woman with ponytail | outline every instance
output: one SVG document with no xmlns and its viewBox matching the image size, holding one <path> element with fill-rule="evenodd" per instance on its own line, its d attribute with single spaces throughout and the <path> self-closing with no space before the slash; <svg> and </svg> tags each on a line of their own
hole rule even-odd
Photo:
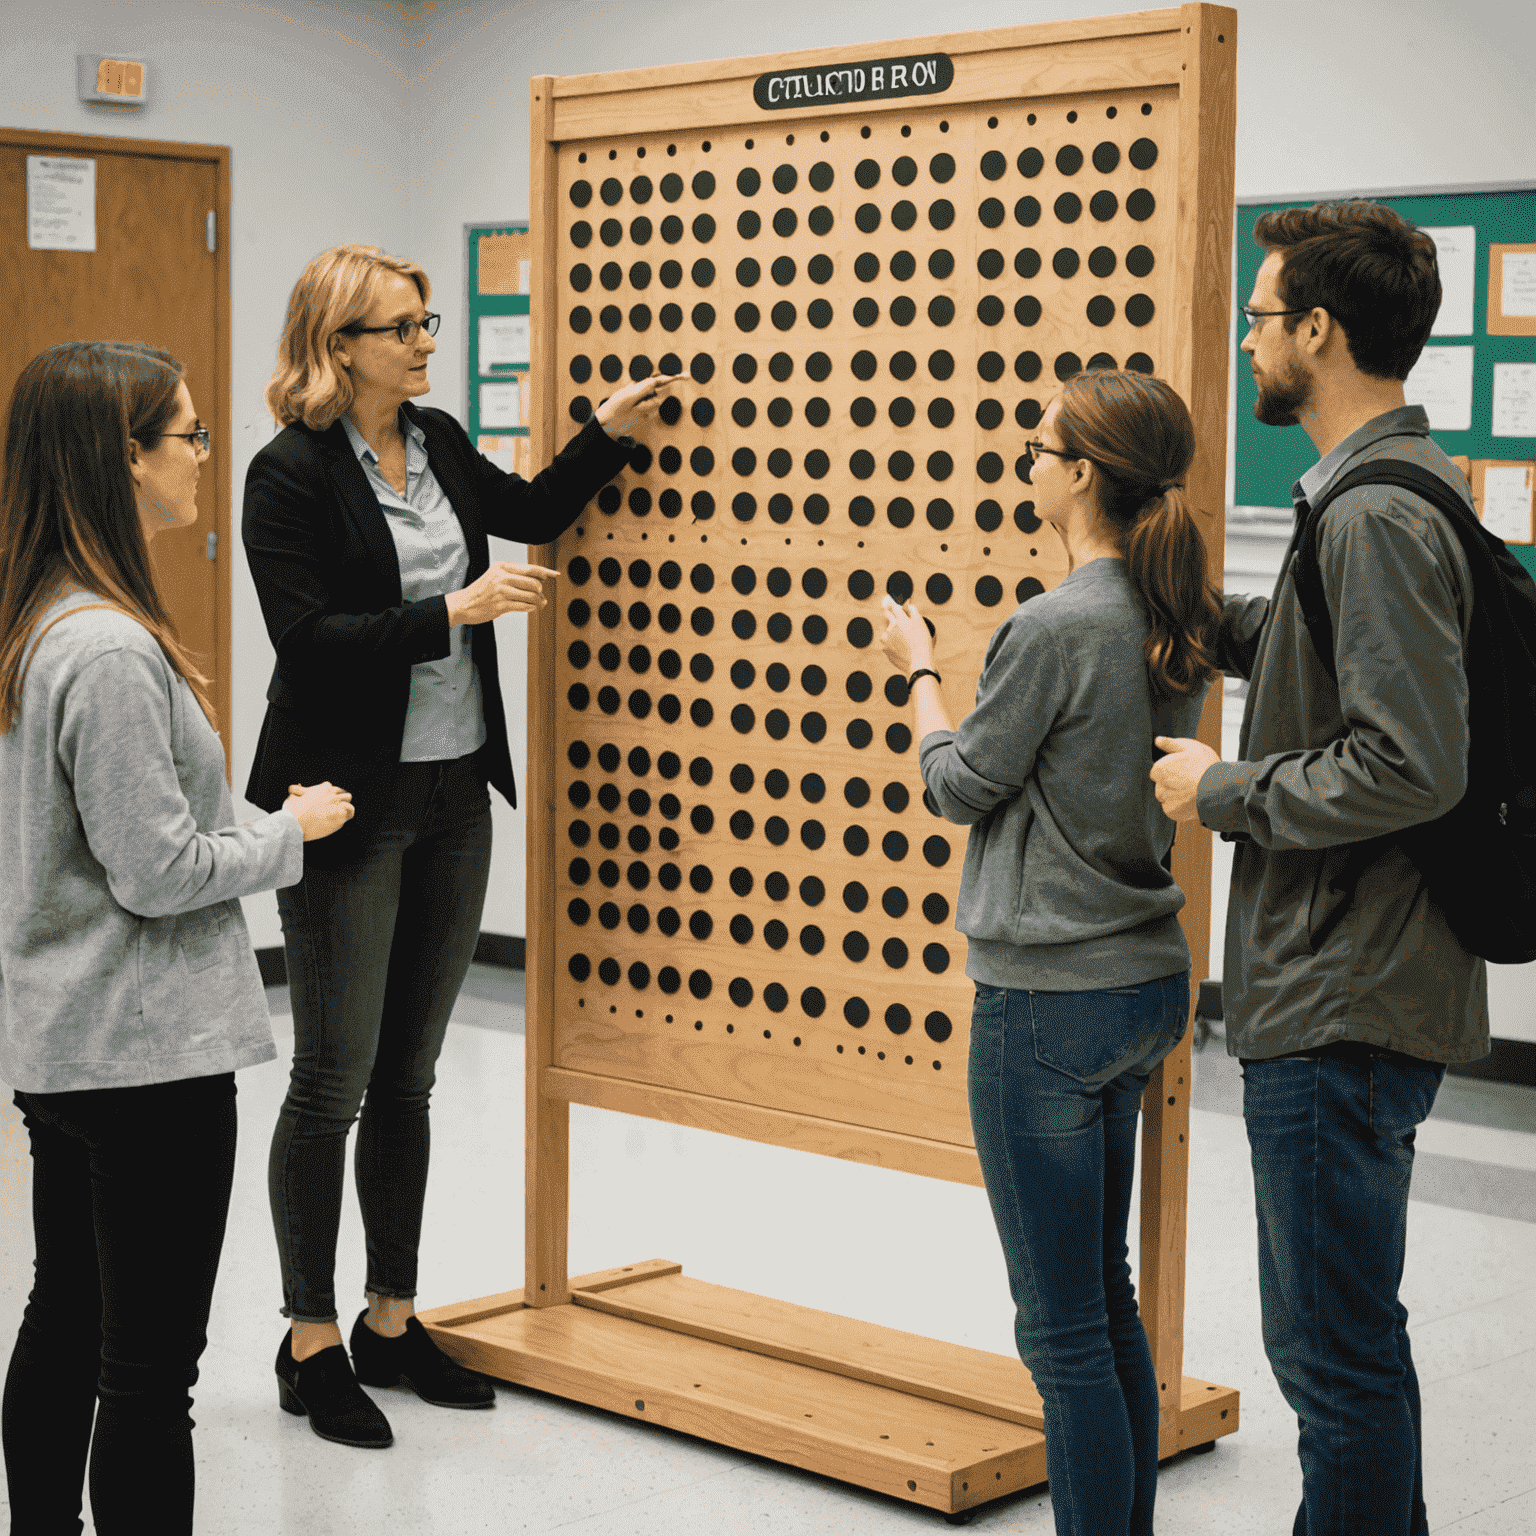
<svg viewBox="0 0 1536 1536">
<path fill-rule="evenodd" d="M 13 1087 L 31 1139 L 35 1278 L 8 1368 L 0 1417 L 13 1532 L 78 1532 L 87 1460 L 95 1531 L 191 1536 L 193 1468 L 189 1390 L 197 1378 L 230 1196 L 235 1152 L 235 1070 L 275 1058 L 267 1006 L 238 897 L 300 880 L 303 841 L 333 833 L 351 816 L 350 796 L 326 784 L 295 793 L 274 813 L 237 827 L 206 681 L 179 640 L 155 585 L 147 543 L 160 532 L 195 522 L 197 477 L 211 447 L 177 363 L 161 350 L 124 343 L 69 343 L 45 350 L 22 369 L 9 404 L 0 495 L 0 870 L 0 972 L 4 988 L 0 1075 Z"/>
<path fill-rule="evenodd" d="M 1058 1536 L 1151 1536 L 1157 1471 L 1159 1387 L 1137 1308 L 1126 1247 L 1140 1100 L 1150 1073 L 1183 1037 L 1190 1009 L 1189 952 L 1176 916 L 1185 899 L 1169 874 L 1172 834 L 1149 777 L 1157 736 L 1193 737 L 1215 666 L 1213 642 L 1222 609 L 1206 577 L 1206 551 L 1182 485 L 1195 448 L 1189 412 L 1169 385 L 1134 372 L 1091 371 L 1072 377 L 1046 412 L 1028 449 L 1036 513 L 1062 536 L 1070 573 L 1055 589 L 1023 602 L 998 628 L 987 650 L 973 710 L 952 730 L 940 696 L 929 628 L 915 607 L 886 600 L 885 654 L 909 679 L 925 785 L 943 817 L 971 827 L 955 919 L 968 938 L 967 974 L 975 983 L 968 1084 L 973 1131 L 1016 1302 L 1016 1342 L 1043 1402 L 1049 1481 Z"/>
</svg>

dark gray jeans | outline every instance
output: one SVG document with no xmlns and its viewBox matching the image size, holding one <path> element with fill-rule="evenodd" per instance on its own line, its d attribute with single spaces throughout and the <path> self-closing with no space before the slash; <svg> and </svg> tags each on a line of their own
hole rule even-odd
<svg viewBox="0 0 1536 1536">
<path fill-rule="evenodd" d="M 337 1319 L 334 1272 L 348 1132 L 361 1111 L 354 1170 L 368 1253 L 365 1288 L 387 1297 L 413 1297 L 430 1147 L 428 1103 L 450 1014 L 474 952 L 489 874 L 492 820 L 485 779 L 476 756 L 450 761 L 400 764 L 387 813 L 354 862 L 333 869 L 308 862 L 302 882 L 278 892 L 295 1029 L 295 1053 L 288 1092 L 276 1125 L 269 1161 L 269 1192 L 282 1274 L 285 1316 L 310 1323 Z"/>
</svg>

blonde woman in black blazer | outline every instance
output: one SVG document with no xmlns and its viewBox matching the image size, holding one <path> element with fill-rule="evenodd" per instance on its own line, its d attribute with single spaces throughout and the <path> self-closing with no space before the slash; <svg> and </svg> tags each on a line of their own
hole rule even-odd
<svg viewBox="0 0 1536 1536">
<path fill-rule="evenodd" d="M 446 412 L 419 408 L 438 319 L 427 310 L 431 284 L 415 263 L 349 244 L 315 257 L 294 287 L 267 404 L 284 430 L 253 459 L 244 488 L 243 539 L 277 661 L 246 797 L 265 810 L 281 805 L 293 786 L 329 780 L 349 786 L 356 816 L 338 836 L 307 846 L 304 880 L 279 895 L 295 1030 L 295 1065 L 270 1152 L 269 1185 L 289 1328 L 277 1356 L 280 1402 L 325 1438 L 360 1447 L 391 1444 L 388 1421 L 357 1384 L 410 1386 L 429 1402 L 452 1407 L 492 1406 L 491 1384 L 443 1356 L 414 1318 L 417 1254 L 429 1157 L 428 1100 L 450 1012 L 474 951 L 490 867 L 490 784 L 516 805 L 491 620 L 544 607 L 550 569 L 490 560 L 488 534 L 529 545 L 552 541 L 627 462 L 670 379 L 649 378 L 614 392 L 543 473 L 528 482 L 490 465 Z M 354 1169 L 367 1242 L 366 1307 L 342 1348 L 333 1277 L 348 1130 L 362 1107 Z"/>
</svg>

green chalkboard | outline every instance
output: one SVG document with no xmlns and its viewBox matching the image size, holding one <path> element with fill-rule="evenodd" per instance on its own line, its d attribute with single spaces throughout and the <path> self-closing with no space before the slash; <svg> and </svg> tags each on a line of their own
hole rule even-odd
<svg viewBox="0 0 1536 1536">
<path fill-rule="evenodd" d="M 1432 434 L 1448 455 L 1479 459 L 1536 459 L 1536 438 L 1493 437 L 1490 433 L 1494 363 L 1536 361 L 1536 336 L 1488 336 L 1485 328 L 1490 244 L 1536 242 L 1536 188 L 1383 194 L 1373 199 L 1398 211 L 1417 226 L 1473 226 L 1476 230 L 1475 286 L 1472 333 L 1466 336 L 1433 337 L 1427 345 L 1475 346 L 1471 430 L 1437 430 Z M 1245 354 L 1238 354 L 1236 374 L 1236 503 L 1247 506 L 1290 507 L 1293 482 L 1317 459 L 1315 448 L 1301 427 L 1277 428 L 1263 425 L 1252 415 L 1257 391 Z M 1257 219 L 1268 210 L 1309 205 L 1319 199 L 1304 198 L 1280 202 L 1241 202 L 1236 211 L 1237 302 L 1247 302 L 1265 253 L 1252 240 Z M 1514 545 L 1512 549 L 1536 575 L 1536 546 Z"/>
</svg>

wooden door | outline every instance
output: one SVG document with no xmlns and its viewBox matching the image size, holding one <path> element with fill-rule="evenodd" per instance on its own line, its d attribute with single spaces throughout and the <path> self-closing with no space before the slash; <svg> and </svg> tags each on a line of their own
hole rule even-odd
<svg viewBox="0 0 1536 1536">
<path fill-rule="evenodd" d="M 130 340 L 164 348 L 182 363 L 195 408 L 212 433 L 212 453 L 200 479 L 196 525 L 159 535 L 151 546 L 158 587 L 183 639 L 210 677 L 229 764 L 229 477 L 229 149 L 223 147 L 0 129 L 0 266 L 9 278 L 0 288 L 0 433 L 16 377 L 27 361 L 52 344 L 80 340 Z M 95 160 L 96 167 L 96 251 L 29 249 L 27 231 L 27 156 L 40 154 Z"/>
</svg>

